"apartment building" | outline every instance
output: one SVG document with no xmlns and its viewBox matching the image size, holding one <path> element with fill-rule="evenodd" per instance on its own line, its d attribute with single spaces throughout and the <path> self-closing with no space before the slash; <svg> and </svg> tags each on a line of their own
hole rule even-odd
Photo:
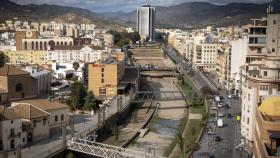
<svg viewBox="0 0 280 158">
<path fill-rule="evenodd" d="M 193 66 L 198 70 L 205 71 L 209 72 L 216 71 L 216 61 L 218 50 L 218 44 L 212 44 L 200 43 L 196 43 L 194 44 L 193 53 Z"/>
<path fill-rule="evenodd" d="M 279 124 L 280 118 L 280 97 L 278 96 L 269 96 L 271 97 L 266 97 L 259 107 L 257 107 L 256 112 L 256 122 L 254 134 L 254 157 L 257 158 L 273 158 L 280 157 L 279 151 L 280 149 L 280 122 Z"/>
<path fill-rule="evenodd" d="M 230 91 L 237 96 L 241 97 L 240 96 L 242 93 L 242 75 L 244 71 L 242 71 L 241 67 L 245 65 L 246 60 L 246 56 L 248 52 L 248 36 L 244 36 L 244 37 L 233 40 L 230 42 L 231 50 L 231 62 L 230 66 L 231 68 L 229 72 L 229 85 L 228 90 Z"/>
<path fill-rule="evenodd" d="M 118 89 L 118 84 L 124 75 L 125 70 L 124 59 L 118 58 L 112 58 L 112 57 L 103 61 L 99 61 L 89 64 L 88 65 L 88 89 L 93 91 L 94 95 L 96 96 L 100 96 L 101 98 L 108 97 L 113 97 L 117 95 Z"/>
<path fill-rule="evenodd" d="M 245 69 L 246 73 L 245 81 L 242 88 L 242 112 L 241 129 L 241 133 L 244 138 L 246 143 L 252 147 L 252 141 L 253 143 L 256 124 L 255 117 L 256 119 L 256 109 L 258 105 L 262 103 L 263 99 L 267 96 L 280 94 L 280 48 L 279 50 L 280 44 L 279 40 L 280 35 L 279 31 L 280 23 L 280 14 L 273 12 L 270 7 L 268 11 L 267 19 L 254 19 L 254 25 L 250 26 L 249 30 L 248 53 L 246 59 L 246 65 Z"/>
<path fill-rule="evenodd" d="M 2 53 L 4 56 L 5 63 L 12 64 L 12 65 L 27 64 L 33 65 L 34 64 L 42 65 L 43 64 L 49 64 L 47 58 L 47 51 L 35 50 L 24 50 L 20 51 L 5 51 Z"/>
<path fill-rule="evenodd" d="M 101 59 L 104 54 L 106 54 L 106 50 L 103 49 L 103 48 L 95 46 L 55 46 L 53 50 L 49 51 L 48 50 L 47 59 L 49 61 L 55 61 L 58 63 L 65 63 L 69 62 L 72 63 L 75 61 L 80 62 L 93 62 Z"/>
<path fill-rule="evenodd" d="M 228 86 L 228 76 L 230 61 L 230 52 L 231 54 L 230 47 L 227 45 L 225 45 L 218 49 L 218 51 L 216 61 L 216 71 L 217 83 L 221 86 L 225 88 Z"/>
</svg>

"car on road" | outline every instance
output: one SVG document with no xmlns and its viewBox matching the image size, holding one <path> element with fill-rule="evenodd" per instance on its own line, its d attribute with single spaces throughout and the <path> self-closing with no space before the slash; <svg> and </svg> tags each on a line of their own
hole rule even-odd
<svg viewBox="0 0 280 158">
<path fill-rule="evenodd" d="M 227 114 L 227 118 L 232 118 L 233 117 L 232 114 Z"/>
<path fill-rule="evenodd" d="M 215 136 L 215 141 L 222 141 L 222 138 L 219 136 Z"/>
<path fill-rule="evenodd" d="M 223 107 L 222 103 L 220 102 L 218 102 L 217 107 L 221 108 L 222 107 Z"/>
<path fill-rule="evenodd" d="M 211 110 L 217 110 L 219 109 L 215 106 L 213 106 L 212 105 Z"/>
<path fill-rule="evenodd" d="M 219 117 L 223 117 L 225 115 L 221 112 L 219 112 L 218 115 Z"/>
<path fill-rule="evenodd" d="M 224 126 L 223 123 L 223 119 L 218 119 L 217 124 L 218 127 L 223 127 Z"/>
<path fill-rule="evenodd" d="M 216 96 L 215 99 L 216 102 L 220 102 L 220 96 Z"/>
</svg>

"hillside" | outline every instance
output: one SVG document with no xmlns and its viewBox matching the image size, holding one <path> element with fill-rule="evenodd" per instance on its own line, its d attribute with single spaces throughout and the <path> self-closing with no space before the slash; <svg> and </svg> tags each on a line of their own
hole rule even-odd
<svg viewBox="0 0 280 158">
<path fill-rule="evenodd" d="M 71 7 L 67 7 L 54 5 L 45 5 L 47 4 L 41 5 L 19 5 L 15 3 L 8 0 L 0 0 L 0 20 L 4 21 L 5 20 L 9 20 L 15 18 L 15 17 L 20 20 L 35 21 L 50 21 L 55 20 L 61 22 L 82 23 L 80 22 L 87 23 L 93 23 L 97 25 L 97 27 L 114 28 L 120 28 L 120 26 L 117 22 L 107 21 L 102 18 L 99 17 L 94 13 L 85 9 Z"/>
<path fill-rule="evenodd" d="M 233 3 L 225 5 L 215 5 L 210 3 L 204 2 L 191 2 L 189 3 L 185 3 L 174 6 L 166 7 L 156 7 L 157 11 L 156 15 L 157 21 L 156 21 L 158 26 L 174 27 L 175 26 L 179 27 L 183 26 L 194 25 L 211 25 L 209 24 L 215 25 L 222 26 L 234 24 L 244 24 L 249 22 L 253 18 L 260 18 L 266 15 L 266 9 L 269 4 L 261 4 L 239 3 Z M 129 13 L 117 12 L 119 13 L 105 13 L 101 15 L 105 18 L 114 20 L 119 22 L 126 23 L 136 22 L 136 10 Z M 280 1 L 275 0 L 273 3 L 276 6 L 274 7 L 279 9 L 280 5 Z"/>
</svg>

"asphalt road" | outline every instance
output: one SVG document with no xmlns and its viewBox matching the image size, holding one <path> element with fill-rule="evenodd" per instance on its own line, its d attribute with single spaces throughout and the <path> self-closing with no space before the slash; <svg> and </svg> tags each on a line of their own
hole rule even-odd
<svg viewBox="0 0 280 158">
<path fill-rule="evenodd" d="M 240 143 L 241 136 L 240 131 L 240 122 L 236 120 L 236 116 L 241 114 L 241 109 L 240 107 L 241 103 L 239 100 L 233 99 L 227 99 L 228 94 L 224 91 L 220 91 L 219 93 L 225 98 L 221 101 L 223 105 L 230 103 L 231 107 L 231 108 L 226 109 L 225 107 L 220 108 L 217 110 L 211 110 L 211 106 L 209 107 L 210 109 L 210 113 L 216 114 L 216 116 L 213 116 L 209 118 L 206 130 L 205 131 L 201 140 L 200 145 L 197 151 L 194 152 L 193 157 L 196 158 L 204 158 L 210 155 L 214 155 L 215 157 L 216 158 L 241 158 L 242 156 L 242 151 L 236 150 L 236 146 Z M 217 127 L 217 119 L 219 118 L 223 119 L 224 125 L 224 127 L 220 128 L 221 127 Z M 222 140 L 220 141 L 215 141 L 215 140 L 216 135 L 222 138 Z M 217 113 L 223 113 L 225 117 L 219 117 L 218 118 Z M 214 135 L 208 135 L 208 131 L 214 131 Z M 227 117 L 228 113 L 232 115 L 232 117 Z"/>
</svg>

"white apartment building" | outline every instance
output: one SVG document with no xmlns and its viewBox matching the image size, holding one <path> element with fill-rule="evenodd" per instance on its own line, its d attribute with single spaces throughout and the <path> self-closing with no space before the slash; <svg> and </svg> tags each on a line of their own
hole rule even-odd
<svg viewBox="0 0 280 158">
<path fill-rule="evenodd" d="M 216 59 L 218 51 L 218 44 L 205 44 L 207 43 L 199 44 L 195 43 L 194 45 L 193 52 L 193 67 L 198 70 L 210 72 L 213 71 L 215 71 L 216 67 Z"/>
<path fill-rule="evenodd" d="M 53 76 L 58 79 L 71 79 L 73 77 L 78 76 L 79 80 L 83 80 L 84 79 L 83 70 L 85 66 L 84 63 L 79 63 L 79 67 L 76 73 L 73 67 L 73 63 L 72 62 L 66 63 L 61 63 L 53 62 L 52 65 Z"/>
<path fill-rule="evenodd" d="M 101 59 L 103 54 L 103 52 L 107 52 L 102 48 L 100 47 L 86 46 L 57 46 L 53 49 L 55 50 L 48 51 L 47 58 L 48 61 L 55 61 L 58 63 L 66 63 L 70 62 L 72 63 L 75 61 L 80 62 L 93 62 Z"/>
<path fill-rule="evenodd" d="M 255 125 L 255 115 L 256 109 L 260 104 L 266 96 L 273 95 L 280 95 L 280 38 L 280 34 L 279 30 L 280 24 L 280 14 L 273 13 L 272 10 L 268 10 L 267 19 L 254 19 L 254 25 L 249 28 L 249 34 L 248 53 L 246 59 L 246 80 L 244 84 L 243 83 L 242 105 L 241 134 L 249 145 L 253 141 Z"/>
<path fill-rule="evenodd" d="M 231 68 L 229 73 L 230 81 L 229 90 L 232 91 L 233 91 L 233 93 L 237 95 L 241 94 L 241 92 L 240 92 L 242 88 L 240 68 L 241 66 L 245 65 L 247 52 L 248 52 L 248 37 L 246 36 L 242 37 L 244 38 L 240 38 L 236 40 L 234 40 L 230 42 L 231 48 L 231 63 L 230 68 Z"/>
</svg>

